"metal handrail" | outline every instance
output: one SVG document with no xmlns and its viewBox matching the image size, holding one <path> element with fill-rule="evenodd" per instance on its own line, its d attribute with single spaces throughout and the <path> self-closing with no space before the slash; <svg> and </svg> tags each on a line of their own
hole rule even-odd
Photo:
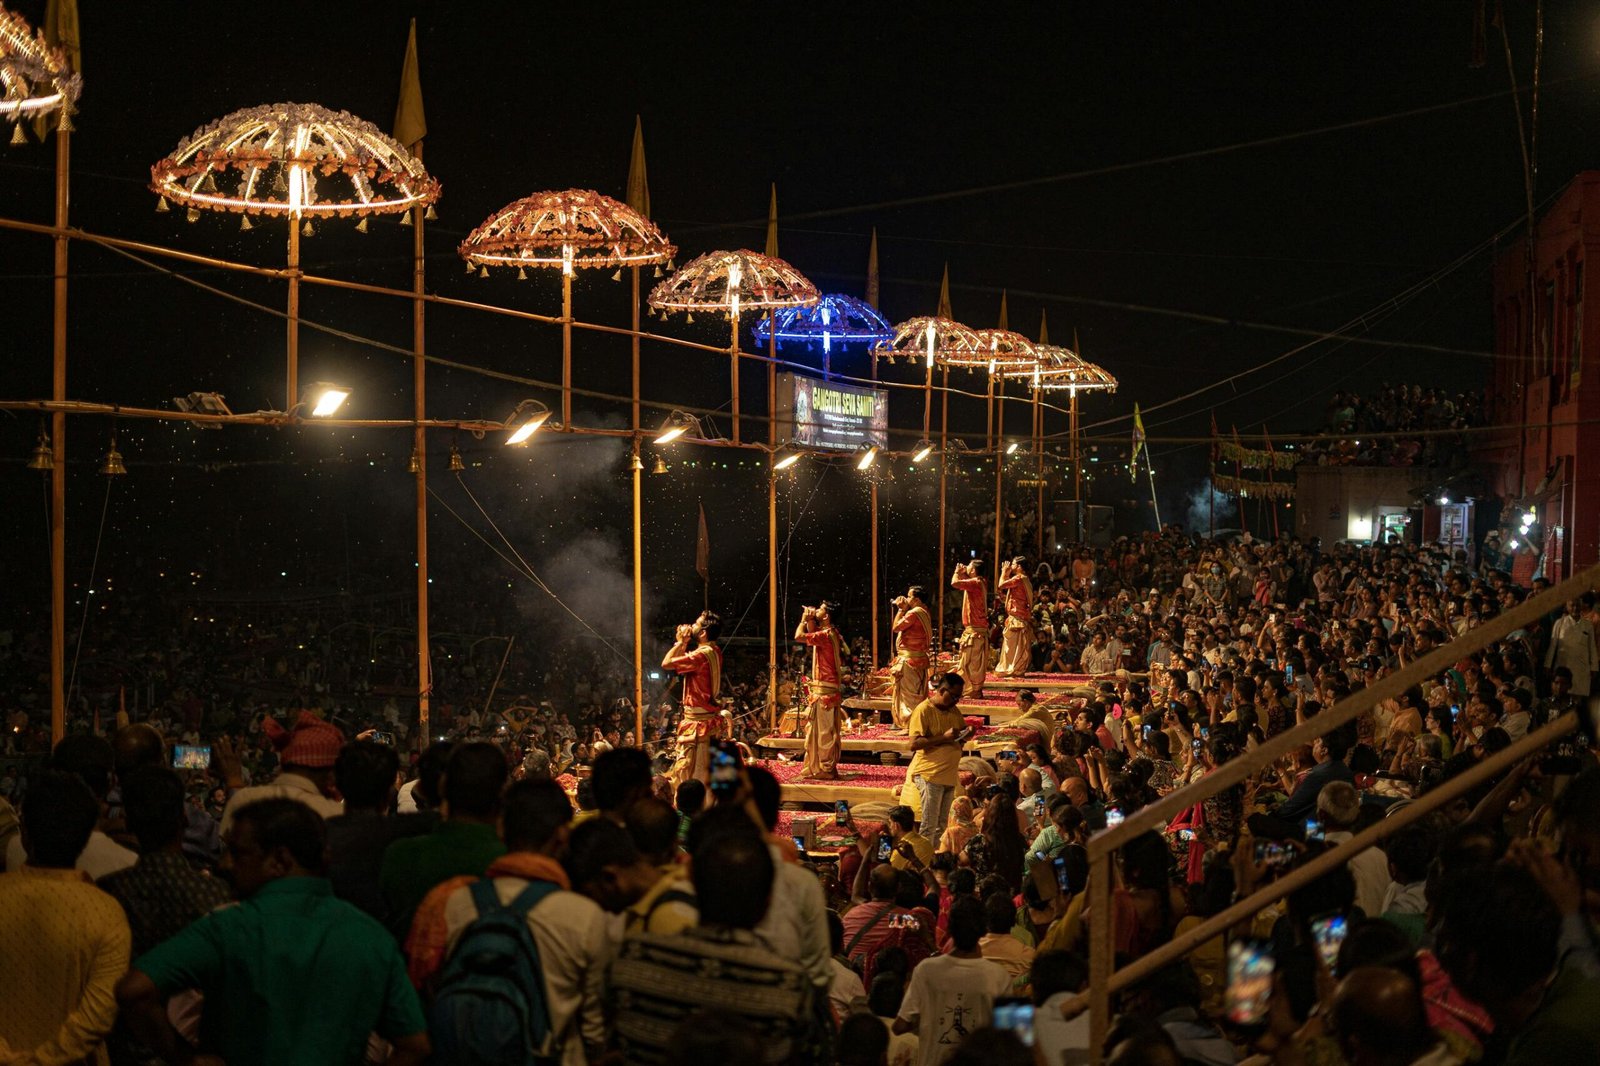
<svg viewBox="0 0 1600 1066">
<path fill-rule="evenodd" d="M 1090 876 L 1088 889 L 1091 1034 L 1091 1062 L 1099 1066 L 1102 1046 L 1110 1027 L 1110 992 L 1136 977 L 1178 956 L 1232 923 L 1219 923 L 1222 917 L 1243 909 L 1259 897 L 1266 904 L 1293 890 L 1292 886 L 1276 896 L 1271 893 L 1291 879 L 1285 878 L 1146 957 L 1161 960 L 1146 965 L 1143 958 L 1114 974 L 1113 939 L 1109 861 L 1113 851 L 1144 832 L 1165 826 L 1176 814 L 1243 781 L 1267 765 L 1351 721 L 1381 701 L 1395 697 L 1450 667 L 1464 656 L 1485 647 L 1566 604 L 1600 582 L 1600 565 L 1596 565 L 1529 599 L 1424 656 L 1219 767 L 1193 783 L 1128 816 L 1121 825 L 1097 834 L 1089 840 Z M 1332 856 L 1349 856 L 1456 795 L 1443 790 L 1470 776 L 1465 773 L 1395 815 L 1386 831 L 1381 824 L 1301 868 L 1329 870 L 1338 862 Z M 1554 739 L 1554 723 L 1501 753 L 1535 750 L 1525 746 L 1533 738 Z M 1486 760 L 1470 773 L 1488 776 L 1506 761 Z"/>
</svg>

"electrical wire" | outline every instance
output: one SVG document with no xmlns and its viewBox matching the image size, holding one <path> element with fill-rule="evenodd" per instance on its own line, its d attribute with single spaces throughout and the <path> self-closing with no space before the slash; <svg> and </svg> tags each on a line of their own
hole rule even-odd
<svg viewBox="0 0 1600 1066">
<path fill-rule="evenodd" d="M 106 476 L 106 490 L 94 548 L 84 602 L 84 607 L 75 644 L 72 665 L 66 690 L 66 701 L 70 703 L 72 693 L 75 686 L 76 675 L 88 618 L 92 602 L 91 597 L 93 590 L 113 486 L 116 480 L 115 476 Z"/>
</svg>

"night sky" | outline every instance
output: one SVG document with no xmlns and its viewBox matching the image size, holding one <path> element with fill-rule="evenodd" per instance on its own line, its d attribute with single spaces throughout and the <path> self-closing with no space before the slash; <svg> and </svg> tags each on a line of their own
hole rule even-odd
<svg viewBox="0 0 1600 1066">
<path fill-rule="evenodd" d="M 1117 396 L 1085 401 L 1085 426 L 1124 450 L 1134 401 L 1146 409 L 1165 517 L 1182 519 L 1204 472 L 1205 447 L 1161 440 L 1205 434 L 1210 421 L 1284 434 L 1316 430 L 1330 392 L 1401 380 L 1467 390 L 1487 380 L 1488 358 L 1355 343 L 1317 345 L 1263 372 L 1166 408 L 1157 405 L 1306 342 L 1266 326 L 1329 331 L 1371 312 L 1363 337 L 1483 352 L 1490 347 L 1489 240 L 1525 211 L 1521 163 L 1502 40 L 1491 26 L 1485 66 L 1472 69 L 1472 3 L 1237 4 L 993 5 L 584 5 L 452 3 L 123 4 L 82 0 L 85 86 L 74 139 L 72 223 L 87 229 L 270 266 L 282 264 L 283 225 L 155 213 L 148 168 L 197 126 L 239 108 L 282 100 L 317 102 L 391 127 L 408 16 L 417 15 L 430 170 L 444 190 L 429 236 L 430 290 L 557 314 L 558 279 L 468 278 L 454 246 L 494 209 L 536 190 L 584 186 L 622 197 L 635 113 L 644 123 L 654 218 L 688 257 L 720 247 L 761 247 L 769 183 L 778 185 L 781 254 L 827 291 L 862 291 L 870 229 L 879 231 L 883 311 L 891 321 L 932 312 L 946 262 L 956 318 L 989 328 L 1007 289 L 1011 328 L 1071 342 L 1122 380 Z M 313 428 L 207 431 L 124 421 L 116 428 L 132 474 L 113 489 L 101 574 L 205 559 L 221 583 L 406 587 L 411 547 L 409 434 Z M 156 407 L 197 388 L 222 392 L 236 412 L 282 406 L 282 322 L 99 248 L 72 246 L 71 397 Z M 435 486 L 448 503 L 488 531 L 443 465 L 453 442 L 470 462 L 463 479 L 533 565 L 606 632 L 626 632 L 626 460 L 617 442 L 542 438 L 527 452 L 440 432 L 430 437 Z M 757 455 L 681 448 L 645 487 L 652 624 L 687 614 L 700 600 L 693 572 L 695 504 L 712 520 L 714 595 L 728 615 L 765 627 L 765 497 Z M 1583 4 L 1546 3 L 1536 199 L 1543 202 L 1592 161 L 1600 94 L 1600 17 Z M 781 537 L 795 524 L 785 583 L 793 597 L 865 598 L 866 490 L 852 469 L 810 465 L 783 487 Z M 5 231 L 3 397 L 46 397 L 50 370 L 49 242 Z M 465 311 L 429 311 L 429 353 L 545 381 L 559 377 L 559 330 Z M 48 585 L 39 475 L 24 468 L 38 420 L 0 417 L 0 481 L 17 517 L 4 534 L 8 598 L 38 611 Z M 403 357 L 305 330 L 299 376 L 354 384 L 353 417 L 409 416 L 411 365 Z M 411 231 L 378 219 L 367 236 L 330 222 L 303 245 L 306 271 L 406 287 Z M 933 478 L 902 469 L 884 487 L 886 585 L 934 579 Z M 73 419 L 69 550 L 74 582 L 84 582 L 106 488 L 94 469 L 112 425 Z M 715 408 L 727 402 L 726 359 L 647 344 L 644 393 L 653 400 Z M 428 374 L 431 416 L 501 419 L 526 395 L 557 405 L 554 393 L 436 367 Z M 391 344 L 410 345 L 410 306 L 400 300 L 308 290 L 303 316 Z M 33 145 L 0 149 L 0 215 L 47 223 L 51 213 L 52 151 Z M 452 581 L 520 581 L 442 507 L 433 512 L 434 550 L 455 559 Z M 579 333 L 576 384 L 626 393 L 627 343 Z M 628 287 L 594 271 L 574 286 L 577 317 L 626 326 Z M 276 284 L 167 262 L 161 266 L 277 308 Z M 1508 4 L 1518 81 L 1528 84 L 1533 60 L 1531 4 Z M 703 315 L 651 327 L 711 344 L 726 343 L 726 326 Z M 579 400 L 578 420 L 621 427 L 626 408 Z M 897 392 L 890 417 L 903 430 L 921 423 L 920 397 Z M 1125 479 L 1106 475 L 1094 487 L 1097 503 L 1136 498 Z M 981 508 L 990 473 L 958 484 L 955 505 Z M 952 426 L 981 434 L 982 404 L 957 401 Z M 37 24 L 45 0 L 8 0 L 8 6 Z M 745 410 L 761 410 L 760 374 L 750 367 Z M 1152 309 L 1213 315 L 1236 323 L 1216 326 Z M 1288 136 L 1364 120 L 1356 129 Z"/>
</svg>

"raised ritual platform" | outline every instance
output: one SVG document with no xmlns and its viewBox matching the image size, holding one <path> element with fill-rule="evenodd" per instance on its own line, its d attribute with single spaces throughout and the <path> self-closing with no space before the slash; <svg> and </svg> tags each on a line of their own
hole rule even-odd
<svg viewBox="0 0 1600 1066">
<path fill-rule="evenodd" d="M 986 676 L 984 684 L 984 698 L 988 697 L 992 689 L 1009 693 L 1019 689 L 1028 688 L 1042 694 L 1047 692 L 1086 695 L 1094 693 L 1102 682 L 1118 680 L 1117 674 L 1099 675 L 1032 672 L 1014 676 L 1002 675 L 990 671 Z M 869 677 L 863 695 L 868 698 L 887 698 L 894 683 L 887 667 L 874 671 Z M 957 664 L 950 657 L 941 657 L 930 669 L 929 676 L 954 670 Z M 1141 679 L 1148 675 L 1129 673 L 1128 678 Z"/>
<path fill-rule="evenodd" d="M 875 724 L 866 729 L 845 733 L 841 746 L 846 757 L 855 756 L 881 759 L 886 754 L 893 754 L 901 763 L 908 763 L 912 755 L 910 740 L 904 733 L 895 731 L 888 726 Z M 1003 750 L 1015 750 L 1025 742 L 1038 742 L 1040 737 L 1037 731 L 1019 727 L 988 725 L 976 718 L 969 718 L 969 723 L 978 730 L 966 743 L 964 753 L 990 759 Z M 804 752 L 804 736 L 791 737 L 773 734 L 761 738 L 755 745 L 759 750 L 775 752 Z"/>
<path fill-rule="evenodd" d="M 831 809 L 836 801 L 844 800 L 852 804 L 880 803 L 891 806 L 904 801 L 896 793 L 905 782 L 906 765 L 885 766 L 871 763 L 849 763 L 839 765 L 839 779 L 802 778 L 800 761 L 772 759 L 755 763 L 771 771 L 782 785 L 781 802 Z"/>
<path fill-rule="evenodd" d="M 993 723 L 1002 723 L 1012 720 L 1020 713 L 1014 693 L 986 694 L 976 698 L 965 698 L 958 703 L 956 708 L 963 716 L 983 718 Z M 849 697 L 842 704 L 848 711 L 886 712 L 891 709 L 891 702 L 886 695 Z M 1087 698 L 1071 692 L 1060 692 L 1042 696 L 1036 704 L 1048 708 L 1053 712 L 1071 710 L 1074 701 Z"/>
</svg>

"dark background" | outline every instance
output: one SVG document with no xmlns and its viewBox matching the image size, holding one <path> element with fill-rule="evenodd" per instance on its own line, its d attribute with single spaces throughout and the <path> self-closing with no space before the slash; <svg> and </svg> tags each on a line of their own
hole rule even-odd
<svg viewBox="0 0 1600 1066">
<path fill-rule="evenodd" d="M 991 327 L 1006 289 L 1012 328 L 1071 342 L 1121 379 L 1117 395 L 1085 400 L 1085 424 L 1111 459 L 1125 450 L 1133 402 L 1145 407 L 1165 518 L 1191 521 L 1204 504 L 1205 445 L 1162 440 L 1205 435 L 1210 422 L 1284 434 L 1318 429 L 1329 392 L 1401 380 L 1458 389 L 1482 387 L 1488 357 L 1330 342 L 1183 403 L 1156 406 L 1306 342 L 1263 325 L 1329 330 L 1376 309 L 1360 337 L 1487 351 L 1491 239 L 1525 212 L 1521 162 L 1502 42 L 1490 27 L 1486 66 L 1472 70 L 1472 4 L 766 5 L 586 5 L 458 3 L 83 4 L 84 90 L 73 143 L 72 223 L 87 229 L 267 265 L 282 263 L 282 223 L 240 233 L 236 218 L 155 214 L 147 170 L 193 128 L 238 108 L 281 100 L 321 102 L 391 128 L 408 17 L 416 14 L 429 131 L 424 159 L 445 190 L 429 234 L 430 290 L 557 314 L 558 278 L 468 278 L 453 247 L 495 208 L 536 190 L 579 186 L 623 196 L 634 115 L 643 115 L 654 217 L 688 257 L 720 247 L 761 247 L 769 183 L 778 185 L 781 254 L 827 291 L 862 291 L 870 230 L 879 231 L 883 311 L 891 321 L 932 312 L 946 262 L 956 318 Z M 208 431 L 124 420 L 115 428 L 131 474 L 107 490 L 95 469 L 112 427 L 107 419 L 71 420 L 68 570 L 79 603 L 105 512 L 96 581 L 188 574 L 194 590 L 408 590 L 413 547 L 409 433 L 318 427 Z M 282 322 L 80 241 L 72 246 L 71 397 L 154 407 L 197 388 L 222 392 L 236 412 L 282 406 Z M 628 633 L 627 465 L 621 442 L 543 436 L 526 452 L 438 431 L 430 435 L 433 486 L 483 534 L 494 536 L 444 466 L 453 442 L 470 463 L 462 479 L 533 567 L 602 633 Z M 693 569 L 696 503 L 705 503 L 712 536 L 712 599 L 746 637 L 765 627 L 765 497 L 758 455 L 675 447 L 668 476 L 646 478 L 648 624 L 659 629 L 699 608 Z M 867 487 L 852 468 L 808 463 L 782 488 L 786 616 L 825 592 L 850 600 L 852 628 L 865 627 Z M 1538 152 L 1540 202 L 1592 162 L 1600 20 L 1585 4 L 1547 2 Z M 4 230 L 0 397 L 44 398 L 50 386 L 50 242 Z M 24 463 L 39 429 L 33 416 L 0 416 L 0 487 L 9 515 L 0 549 L 12 617 L 37 620 L 48 602 L 45 495 Z M 429 353 L 544 381 L 559 377 L 559 330 L 463 310 L 429 310 Z M 299 376 L 353 384 L 352 417 L 409 417 L 411 366 L 405 358 L 305 329 Z M 437 615 L 508 584 L 530 617 L 553 607 L 438 504 L 431 515 Z M 900 469 L 883 485 L 885 587 L 935 579 L 936 476 Z M 331 221 L 302 246 L 307 271 L 406 287 L 411 231 L 378 219 L 367 236 Z M 726 360 L 647 343 L 644 395 L 665 404 L 725 405 Z M 401 300 L 306 289 L 305 318 L 408 347 L 411 307 Z M 539 390 L 436 366 L 428 372 L 431 416 L 498 419 Z M 53 198 L 50 147 L 0 149 L 0 215 L 47 223 Z M 576 384 L 625 394 L 627 343 L 579 332 Z M 594 271 L 574 285 L 578 317 L 625 326 L 628 287 Z M 1107 471 L 1092 490 L 1128 530 L 1151 523 L 1139 489 Z M 276 308 L 281 286 L 164 261 L 160 266 Z M 1519 82 L 1532 73 L 1532 4 L 1507 3 Z M 1434 106 L 1439 110 L 1187 159 L 1168 158 Z M 726 325 L 705 316 L 652 327 L 711 344 L 726 343 Z M 986 507 L 993 479 L 978 470 L 953 489 L 956 510 Z M 625 426 L 625 406 L 579 400 L 579 422 Z M 904 431 L 920 427 L 920 396 L 897 392 L 890 417 Z M 982 433 L 982 403 L 954 403 L 954 428 Z M 1208 325 L 1149 308 L 1196 312 L 1248 324 Z M 745 411 L 762 411 L 759 374 L 750 368 Z M 898 200 L 979 188 L 989 190 L 900 206 Z M 37 24 L 44 0 L 8 3 Z M 835 357 L 835 368 L 865 375 L 865 359 Z"/>
</svg>

